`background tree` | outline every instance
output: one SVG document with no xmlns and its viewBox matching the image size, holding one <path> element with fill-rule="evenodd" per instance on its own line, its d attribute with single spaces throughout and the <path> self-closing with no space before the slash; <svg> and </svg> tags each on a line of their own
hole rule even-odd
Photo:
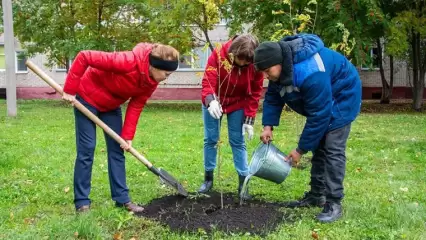
<svg viewBox="0 0 426 240">
<path fill-rule="evenodd" d="M 400 59 L 407 61 L 412 71 L 412 80 L 410 79 L 412 85 L 413 99 L 413 109 L 420 112 L 422 108 L 422 101 L 424 93 L 425 80 L 426 64 L 426 18 L 425 11 L 426 9 L 425 2 L 421 0 L 411 0 L 402 2 L 401 3 L 400 8 L 404 10 L 400 12 L 391 20 L 389 41 L 387 51 L 390 54 L 394 55 Z"/>
<path fill-rule="evenodd" d="M 155 1 L 150 2 L 142 1 L 132 1 L 96 0 L 92 1 L 76 0 L 65 0 L 61 1 L 47 0 L 23 0 L 15 2 L 15 27 L 17 36 L 27 50 L 27 55 L 44 54 L 48 57 L 48 65 L 62 64 L 66 66 L 68 71 L 70 61 L 79 51 L 87 49 L 109 51 L 131 50 L 138 42 L 159 42 L 175 46 L 179 50 L 185 50 L 189 48 L 191 43 L 190 35 L 181 28 L 179 23 L 162 20 L 161 15 L 165 15 L 166 8 Z"/>
<path fill-rule="evenodd" d="M 195 59 L 199 56 L 192 51 L 193 47 L 205 46 L 205 49 L 209 48 L 213 52 L 215 45 L 208 32 L 214 29 L 220 21 L 221 17 L 220 8 L 224 3 L 223 1 L 215 0 L 186 0 L 176 1 L 171 0 L 167 1 L 157 1 L 156 3 L 150 2 L 151 7 L 155 6 L 157 13 L 152 19 L 157 23 L 152 25 L 158 30 L 150 29 L 155 31 L 164 30 L 167 37 L 171 31 L 175 31 L 178 29 L 176 36 L 187 41 L 183 44 L 178 45 L 189 46 L 185 49 L 182 49 L 181 60 L 185 62 L 185 59 Z M 193 65 L 194 63 L 189 62 L 188 64 Z M 197 68 L 202 66 L 192 66 Z"/>
<path fill-rule="evenodd" d="M 3 33 L 3 17 L 0 17 L 0 33 Z M 0 16 L 3 16 L 2 6 L 0 6 Z"/>
</svg>

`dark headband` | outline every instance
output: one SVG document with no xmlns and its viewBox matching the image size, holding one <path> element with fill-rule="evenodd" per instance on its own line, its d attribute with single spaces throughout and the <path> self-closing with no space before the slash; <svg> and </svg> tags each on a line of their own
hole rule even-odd
<svg viewBox="0 0 426 240">
<path fill-rule="evenodd" d="M 154 57 L 151 53 L 149 56 L 149 59 L 150 65 L 154 67 L 155 68 L 166 71 L 175 71 L 178 67 L 178 61 L 176 60 L 164 60 L 155 56 Z"/>
</svg>

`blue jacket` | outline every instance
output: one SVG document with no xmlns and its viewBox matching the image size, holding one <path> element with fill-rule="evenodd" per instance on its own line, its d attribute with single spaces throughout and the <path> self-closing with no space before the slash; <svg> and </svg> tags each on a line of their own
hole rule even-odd
<svg viewBox="0 0 426 240">
<path fill-rule="evenodd" d="M 263 105 L 263 126 L 278 126 L 283 108 L 285 104 L 298 113 L 307 117 L 307 120 L 299 141 L 298 148 L 305 152 L 316 150 L 320 141 L 327 132 L 344 126 L 354 121 L 360 111 L 361 103 L 361 81 L 356 69 L 344 56 L 337 52 L 325 47 L 320 38 L 311 34 L 301 34 L 284 38 L 279 42 L 284 59 L 280 79 L 276 82 L 270 81 Z"/>
</svg>

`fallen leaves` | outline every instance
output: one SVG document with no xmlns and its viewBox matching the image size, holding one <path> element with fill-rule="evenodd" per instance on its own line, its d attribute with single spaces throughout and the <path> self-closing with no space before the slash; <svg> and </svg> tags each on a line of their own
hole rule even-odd
<svg viewBox="0 0 426 240">
<path fill-rule="evenodd" d="M 311 235 L 313 239 L 319 239 L 319 236 L 317 232 L 316 231 L 312 231 Z"/>
<path fill-rule="evenodd" d="M 25 217 L 24 222 L 26 225 L 30 225 L 34 223 L 35 219 L 33 218 L 26 218 Z"/>
<path fill-rule="evenodd" d="M 113 236 L 113 239 L 116 240 L 122 240 L 122 232 L 117 232 L 119 233 L 115 233 Z"/>
<path fill-rule="evenodd" d="M 406 187 L 401 187 L 400 190 L 404 192 L 408 192 L 408 188 Z"/>
<path fill-rule="evenodd" d="M 70 187 L 65 187 L 64 190 L 65 193 L 68 193 L 70 191 Z"/>
</svg>

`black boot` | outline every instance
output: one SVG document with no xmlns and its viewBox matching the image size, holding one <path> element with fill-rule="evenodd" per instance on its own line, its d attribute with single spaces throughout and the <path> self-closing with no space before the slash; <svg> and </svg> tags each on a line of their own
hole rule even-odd
<svg viewBox="0 0 426 240">
<path fill-rule="evenodd" d="M 205 176 L 203 184 L 201 186 L 198 191 L 200 193 L 206 193 L 211 190 L 211 189 L 213 186 L 213 171 L 205 171 Z"/>
<path fill-rule="evenodd" d="M 296 201 L 292 201 L 286 204 L 286 207 L 292 208 L 303 207 L 323 207 L 325 203 L 325 197 L 316 195 L 310 192 L 305 192 L 305 193 L 302 199 Z"/>
<path fill-rule="evenodd" d="M 321 221 L 319 222 L 328 223 L 333 222 L 337 220 L 342 217 L 342 206 L 340 202 L 326 202 L 323 211 L 317 216 L 317 220 Z"/>
<path fill-rule="evenodd" d="M 240 196 L 241 194 L 242 189 L 246 176 L 240 176 L 239 174 L 238 178 L 239 177 L 238 193 L 239 197 L 241 197 L 243 200 L 248 201 L 246 200 L 251 200 L 252 198 L 253 197 L 249 195 L 249 191 L 247 186 L 247 190 L 244 195 L 245 196 Z M 249 182 L 248 180 L 247 184 L 248 186 Z"/>
</svg>

